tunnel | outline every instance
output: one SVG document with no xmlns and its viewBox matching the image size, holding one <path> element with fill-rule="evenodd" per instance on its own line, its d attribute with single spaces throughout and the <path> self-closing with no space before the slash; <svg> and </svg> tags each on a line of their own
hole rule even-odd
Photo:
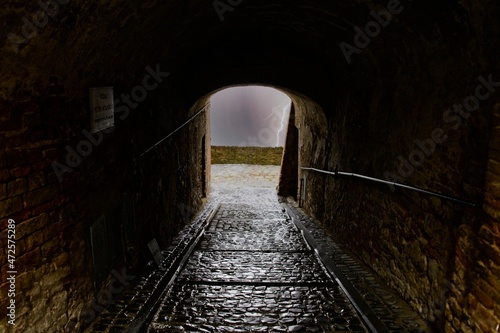
<svg viewBox="0 0 500 333">
<path fill-rule="evenodd" d="M 489 0 L 395 0 L 295 1 L 227 0 L 199 1 L 113 0 L 107 1 L 59 0 L 21 1 L 5 0 L 0 11 L 2 37 L 0 75 L 0 205 L 1 268 L 0 331 L 7 332 L 83 332 L 104 308 L 95 298 L 118 293 L 148 268 L 146 264 L 151 260 L 150 241 L 155 238 L 160 249 L 170 248 L 178 232 L 203 210 L 210 195 L 210 96 L 226 87 L 258 85 L 279 89 L 292 99 L 277 194 L 296 203 L 395 292 L 437 332 L 500 332 L 500 25 L 500 3 Z"/>
</svg>

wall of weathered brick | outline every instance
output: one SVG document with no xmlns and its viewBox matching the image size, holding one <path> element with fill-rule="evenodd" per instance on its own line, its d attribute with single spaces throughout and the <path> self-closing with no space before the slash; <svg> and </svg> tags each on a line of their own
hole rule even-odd
<svg viewBox="0 0 500 333">
<path fill-rule="evenodd" d="M 475 209 L 444 200 L 405 190 L 394 191 L 387 185 L 302 171 L 300 176 L 306 182 L 306 195 L 303 202 L 305 210 L 324 222 L 338 240 L 345 244 L 394 288 L 439 331 L 456 332 L 494 332 L 498 323 L 498 270 L 495 271 L 498 252 L 498 223 L 495 219 L 495 154 L 498 147 L 495 136 L 490 139 L 492 111 L 497 92 L 481 102 L 480 107 L 460 124 L 448 122 L 444 118 L 448 108 L 474 94 L 476 87 L 482 84 L 478 76 L 500 78 L 497 74 L 469 71 L 469 79 L 461 79 L 453 95 L 444 97 L 422 78 L 410 79 L 387 68 L 386 76 L 405 84 L 390 91 L 375 87 L 372 82 L 365 82 L 365 86 L 345 84 L 346 91 L 339 94 L 338 103 L 332 110 L 324 109 L 325 118 L 313 107 L 298 108 L 297 125 L 299 129 L 300 166 L 332 171 L 352 172 L 420 187 L 478 203 Z M 432 152 L 424 153 L 421 142 L 434 136 L 441 142 L 433 144 Z M 486 176 L 485 211 L 491 216 L 487 219 L 481 207 Z M 411 158 L 418 165 L 398 172 L 402 164 L 407 167 Z M 433 78 L 434 82 L 448 81 L 444 76 Z M 453 72 L 455 64 L 441 65 Z M 488 148 L 492 157 L 487 164 Z"/>
<path fill-rule="evenodd" d="M 495 332 L 500 330 L 500 252 L 499 193 L 498 189 L 500 185 L 498 181 L 500 173 L 499 165 L 500 135 L 499 129 L 500 121 L 500 104 L 495 104 L 493 112 L 492 129 L 489 147 L 489 157 L 487 165 L 484 193 L 483 215 L 476 225 L 471 226 L 465 225 L 460 228 L 455 252 L 455 269 L 449 284 L 449 297 L 446 304 L 446 332 Z"/>
<path fill-rule="evenodd" d="M 165 247 L 173 236 L 201 205 L 201 149 L 202 137 L 207 134 L 207 114 L 203 113 L 189 125 L 146 155 L 140 156 L 146 149 L 172 131 L 194 113 L 179 98 L 171 80 L 163 82 L 123 120 L 117 118 L 124 114 L 118 112 L 114 132 L 103 135 L 102 142 L 70 172 L 61 174 L 61 183 L 52 166 L 54 160 L 66 165 L 67 145 L 76 150 L 81 140 L 89 140 L 81 133 L 90 127 L 88 88 L 97 85 L 100 79 L 94 78 L 92 84 L 85 80 L 80 87 L 62 85 L 51 94 L 51 84 L 34 88 L 27 83 L 41 79 L 35 71 L 27 80 L 26 87 L 17 88 L 12 96 L 1 97 L 2 108 L 0 130 L 0 230 L 2 244 L 6 244 L 8 219 L 16 220 L 16 332 L 60 332 L 65 328 L 74 331 L 92 319 L 92 305 L 98 293 L 106 284 L 105 280 L 95 280 L 89 227 L 101 216 L 105 215 L 107 226 L 117 241 L 114 245 L 117 255 L 109 268 L 121 273 L 123 267 L 133 268 L 137 273 L 150 258 L 146 244 L 154 237 Z M 102 80 L 105 84 L 115 86 L 115 98 L 131 92 L 148 72 L 144 68 L 151 65 L 146 64 L 125 80 Z M 1 246 L 1 275 L 0 290 L 4 296 L 9 286 L 5 278 L 8 268 L 6 258 L 7 246 Z M 6 322 L 7 297 L 0 299 L 0 331 L 15 332 Z M 127 249 L 122 248 L 126 218 L 135 218 L 133 238 L 127 240 Z M 121 209 L 135 207 L 135 214 L 126 216 Z M 132 199 L 125 202 L 125 195 Z M 206 148 L 209 155 L 209 139 Z"/>
</svg>

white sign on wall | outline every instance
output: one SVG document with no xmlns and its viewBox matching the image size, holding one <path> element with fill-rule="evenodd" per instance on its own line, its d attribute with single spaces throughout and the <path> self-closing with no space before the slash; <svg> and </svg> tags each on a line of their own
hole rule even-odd
<svg viewBox="0 0 500 333">
<path fill-rule="evenodd" d="M 90 88 L 90 99 L 91 121 L 91 132 L 94 133 L 114 126 L 114 106 L 113 87 L 102 87 L 100 88 Z"/>
</svg>

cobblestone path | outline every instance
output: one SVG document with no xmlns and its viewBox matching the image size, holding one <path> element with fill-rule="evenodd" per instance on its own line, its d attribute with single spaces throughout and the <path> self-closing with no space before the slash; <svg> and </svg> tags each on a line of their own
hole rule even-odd
<svg viewBox="0 0 500 333">
<path fill-rule="evenodd" d="M 180 274 L 166 295 L 148 330 L 150 333 L 175 331 L 220 332 L 315 332 L 335 331 L 367 332 L 350 303 L 338 285 L 328 275 L 293 223 L 287 218 L 272 189 L 253 189 L 254 196 L 246 198 L 246 203 L 235 202 L 239 199 L 226 193 L 225 198 L 201 240 Z"/>
<path fill-rule="evenodd" d="M 277 166 L 212 165 L 212 179 L 210 199 L 197 217 L 180 232 L 169 247 L 162 251 L 164 259 L 160 267 L 138 277 L 136 284 L 120 295 L 105 309 L 97 309 L 97 317 L 84 332 L 88 333 L 227 332 L 339 332 L 428 333 L 433 332 L 420 317 L 373 273 L 342 246 L 331 239 L 320 223 L 289 203 L 285 214 L 276 194 L 279 171 Z M 344 293 L 348 289 L 352 289 L 363 298 L 369 309 L 363 313 L 365 318 L 374 315 L 383 327 L 374 329 L 365 327 Z M 327 273 L 323 264 L 318 261 L 315 253 L 330 260 L 328 268 L 330 272 L 332 261 L 336 271 L 334 281 Z M 311 250 L 297 227 L 299 223 L 306 238 L 313 237 L 316 251 Z M 188 250 L 195 245 L 194 251 L 181 266 Z M 221 203 L 213 219 L 208 223 L 217 204 Z M 194 242 L 203 228 L 205 232 L 198 243 Z"/>
</svg>

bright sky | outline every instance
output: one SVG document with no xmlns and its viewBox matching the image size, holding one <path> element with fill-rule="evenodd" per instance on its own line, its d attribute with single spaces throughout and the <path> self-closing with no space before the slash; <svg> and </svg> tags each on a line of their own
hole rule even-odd
<svg viewBox="0 0 500 333">
<path fill-rule="evenodd" d="M 248 146 L 271 147 L 284 146 L 287 125 L 291 104 L 290 98 L 285 94 L 272 88 L 258 86 L 230 87 L 215 94 L 211 98 L 210 118 L 211 122 L 211 141 L 213 146 Z"/>
</svg>

